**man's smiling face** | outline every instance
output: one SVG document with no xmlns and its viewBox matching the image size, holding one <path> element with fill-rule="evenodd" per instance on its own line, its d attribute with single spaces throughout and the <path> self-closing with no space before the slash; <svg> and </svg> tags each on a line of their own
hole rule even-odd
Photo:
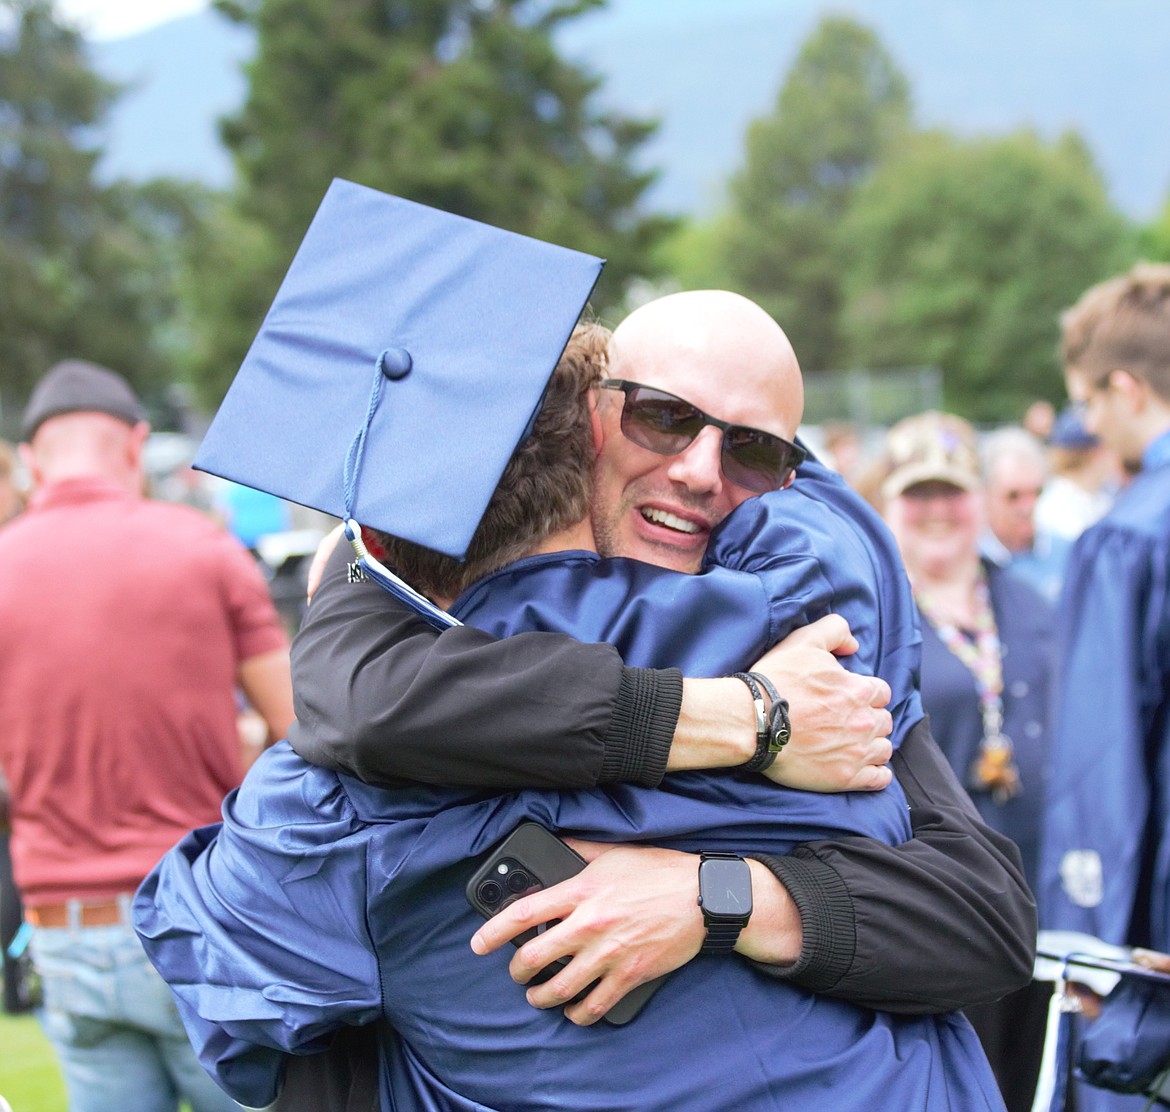
<svg viewBox="0 0 1170 1112">
<path fill-rule="evenodd" d="M 662 298 L 636 311 L 616 330 L 610 348 L 609 375 L 670 392 L 725 421 L 755 427 L 791 440 L 803 410 L 803 390 L 796 358 L 782 331 L 759 307 L 737 295 L 716 291 L 701 291 Z M 722 431 L 707 425 L 687 448 L 675 456 L 660 455 L 626 440 L 620 429 L 622 393 L 603 390 L 599 402 L 603 439 L 596 465 L 592 517 L 599 550 L 604 555 L 630 557 L 678 571 L 698 571 L 712 530 L 753 492 L 726 479 L 721 466 Z"/>
</svg>

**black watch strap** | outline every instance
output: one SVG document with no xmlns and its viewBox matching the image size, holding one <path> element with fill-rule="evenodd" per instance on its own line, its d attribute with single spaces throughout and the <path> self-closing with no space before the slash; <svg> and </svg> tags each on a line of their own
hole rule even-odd
<svg viewBox="0 0 1170 1112">
<path fill-rule="evenodd" d="M 737 854 L 724 852 L 705 852 L 700 855 L 700 888 L 699 901 L 702 908 L 706 930 L 706 936 L 699 951 L 704 954 L 729 954 L 733 952 L 743 929 L 750 919 L 750 895 L 751 887 L 750 868 L 745 860 Z M 744 873 L 743 879 L 748 893 L 749 910 L 742 914 L 715 913 L 704 899 L 703 863 L 713 859 L 737 863 Z"/>
<path fill-rule="evenodd" d="M 734 923 L 708 923 L 706 936 L 699 951 L 704 954 L 730 954 L 734 951 L 744 924 Z"/>
</svg>

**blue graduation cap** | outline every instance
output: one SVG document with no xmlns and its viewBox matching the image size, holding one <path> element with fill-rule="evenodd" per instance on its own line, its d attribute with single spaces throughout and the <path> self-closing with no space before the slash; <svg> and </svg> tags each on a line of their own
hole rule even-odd
<svg viewBox="0 0 1170 1112">
<path fill-rule="evenodd" d="M 453 215 L 342 180 L 333 180 L 255 339 L 196 456 L 195 467 L 344 519 L 355 520 L 458 558 L 463 556 L 504 469 L 535 418 L 545 387 L 600 274 L 603 260 Z"/>
</svg>

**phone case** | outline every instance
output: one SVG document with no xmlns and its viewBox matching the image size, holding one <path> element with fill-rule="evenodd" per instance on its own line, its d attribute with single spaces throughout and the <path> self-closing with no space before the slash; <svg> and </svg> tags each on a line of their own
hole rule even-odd
<svg viewBox="0 0 1170 1112">
<path fill-rule="evenodd" d="M 552 886 L 575 875 L 585 867 L 584 859 L 558 838 L 536 823 L 527 822 L 522 824 L 490 852 L 473 874 L 466 887 L 466 896 L 472 907 L 487 920 L 527 893 Z M 603 1018 L 611 1024 L 622 1025 L 634 1018 L 665 978 L 658 978 L 637 987 L 620 1000 Z M 545 981 L 568 962 L 559 958 L 534 979 Z M 517 948 L 537 935 L 544 928 L 534 928 L 517 936 L 512 942 Z"/>
<path fill-rule="evenodd" d="M 522 824 L 490 852 L 468 882 L 466 890 L 467 898 L 473 907 L 486 918 L 490 918 L 526 893 L 550 887 L 578 873 L 585 867 L 585 860 L 558 838 L 537 824 L 527 822 Z M 518 936 L 513 942 L 519 947 L 537 934 L 535 929 Z"/>
</svg>

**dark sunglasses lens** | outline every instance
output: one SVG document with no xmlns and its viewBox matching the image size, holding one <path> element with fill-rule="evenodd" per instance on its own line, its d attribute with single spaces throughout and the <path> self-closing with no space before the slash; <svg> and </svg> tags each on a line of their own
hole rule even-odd
<svg viewBox="0 0 1170 1112">
<path fill-rule="evenodd" d="M 799 448 L 782 439 L 761 431 L 741 426 L 734 426 L 725 432 L 723 446 L 723 470 L 729 480 L 757 493 L 776 490 L 782 487 L 792 469 L 797 466 L 803 455 Z"/>
<path fill-rule="evenodd" d="M 621 420 L 622 432 L 629 440 L 643 448 L 664 455 L 677 455 L 690 445 L 704 428 L 707 419 L 700 409 L 673 395 L 640 385 L 626 388 Z M 794 444 L 768 433 L 745 426 L 731 426 L 724 431 L 721 461 L 724 473 L 729 480 L 756 493 L 781 489 L 792 470 L 804 459 L 804 452 Z"/>
<path fill-rule="evenodd" d="M 637 387 L 627 392 L 622 414 L 622 429 L 625 436 L 643 448 L 662 454 L 676 454 L 688 446 L 703 428 L 702 415 L 695 407 L 671 395 L 644 387 Z"/>
</svg>

